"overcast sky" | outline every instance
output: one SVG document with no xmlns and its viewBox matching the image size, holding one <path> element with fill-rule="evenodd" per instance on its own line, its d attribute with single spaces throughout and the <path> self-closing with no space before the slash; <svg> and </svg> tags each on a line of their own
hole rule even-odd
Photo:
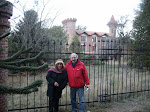
<svg viewBox="0 0 150 112">
<path fill-rule="evenodd" d="M 62 25 L 62 23 L 61 23 L 64 19 L 71 18 L 76 18 L 77 20 L 76 27 L 77 25 L 86 26 L 88 31 L 107 32 L 108 32 L 108 28 L 107 24 L 109 21 L 112 15 L 114 15 L 114 17 L 117 21 L 120 17 L 120 16 L 124 16 L 128 15 L 130 17 L 127 19 L 133 20 L 135 12 L 135 11 L 138 7 L 141 0 L 50 0 L 50 2 L 46 5 L 45 12 L 49 10 L 50 10 L 56 13 L 59 9 L 59 15 L 54 22 L 54 25 Z M 11 2 L 16 4 L 17 8 L 14 8 L 14 14 L 13 12 L 14 17 L 11 18 L 17 17 L 21 12 L 22 11 L 17 11 L 20 9 L 18 8 L 21 4 L 23 7 L 23 4 L 29 4 L 26 6 L 28 6 L 25 10 L 33 8 L 32 2 L 33 3 L 35 3 L 34 0 L 20 0 L 22 2 L 18 3 L 17 1 L 19 0 L 9 0 Z M 39 2 L 38 3 L 43 0 L 35 0 Z M 24 1 L 28 1 L 29 2 L 24 2 Z"/>
</svg>

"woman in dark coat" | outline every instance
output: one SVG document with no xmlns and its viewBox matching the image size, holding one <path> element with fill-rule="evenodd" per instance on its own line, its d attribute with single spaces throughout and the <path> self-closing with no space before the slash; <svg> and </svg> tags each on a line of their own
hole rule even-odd
<svg viewBox="0 0 150 112">
<path fill-rule="evenodd" d="M 62 94 L 62 90 L 64 89 L 67 84 L 68 80 L 67 73 L 64 69 L 64 64 L 62 59 L 58 59 L 55 64 L 55 68 L 53 68 L 49 69 L 47 74 L 46 78 L 48 82 L 48 85 L 47 96 L 49 96 L 49 112 L 53 112 L 53 108 L 54 108 L 54 112 L 58 112 L 58 108 L 59 100 L 60 99 Z"/>
</svg>

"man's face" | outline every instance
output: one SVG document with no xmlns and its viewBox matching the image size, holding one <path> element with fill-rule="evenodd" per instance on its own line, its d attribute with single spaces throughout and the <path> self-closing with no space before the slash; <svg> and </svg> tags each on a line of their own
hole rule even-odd
<svg viewBox="0 0 150 112">
<path fill-rule="evenodd" d="M 78 60 L 77 59 L 76 55 L 72 55 L 71 58 L 72 63 L 74 63 Z"/>
</svg>

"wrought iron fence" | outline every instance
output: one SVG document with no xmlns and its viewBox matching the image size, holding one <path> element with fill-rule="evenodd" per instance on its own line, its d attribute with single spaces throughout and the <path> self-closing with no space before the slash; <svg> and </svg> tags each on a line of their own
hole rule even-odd
<svg viewBox="0 0 150 112">
<path fill-rule="evenodd" d="M 80 59 L 86 66 L 90 80 L 90 89 L 87 93 L 85 90 L 85 96 L 86 100 L 85 100 L 87 104 L 91 103 L 95 104 L 95 102 L 106 102 L 116 100 L 124 99 L 130 97 L 138 97 L 143 93 L 149 95 L 150 87 L 150 47 L 149 45 L 139 44 L 133 41 L 123 40 L 119 40 L 113 39 L 115 40 L 101 40 L 94 43 L 85 43 L 80 47 L 83 48 L 76 51 L 70 51 L 69 45 L 61 42 L 41 42 L 39 47 L 29 54 L 34 55 L 38 53 L 38 52 L 42 50 L 45 52 L 44 56 L 40 59 L 40 63 L 45 62 L 49 63 L 49 68 L 55 65 L 54 64 L 56 59 L 60 58 L 64 60 L 65 64 L 69 61 L 69 57 L 70 53 L 75 52 L 78 54 Z M 25 72 L 17 74 L 12 74 L 14 73 L 9 74 L 9 85 L 17 87 L 22 87 L 26 86 L 33 81 L 37 79 L 42 79 L 44 82 L 40 88 L 38 92 L 33 93 L 26 95 L 8 95 L 9 99 L 9 111 L 33 111 L 48 112 L 48 97 L 46 96 L 47 86 L 47 82 L 45 78 L 48 70 L 43 70 L 36 72 L 28 73 L 30 72 Z M 61 99 L 59 103 L 60 106 L 67 110 L 70 105 L 70 90 L 68 85 L 63 91 Z M 73 44 L 73 48 L 80 46 L 80 44 L 77 45 Z M 18 43 L 20 47 L 22 43 Z M 35 43 L 33 42 L 33 48 Z M 71 49 L 74 50 L 76 49 Z"/>
</svg>

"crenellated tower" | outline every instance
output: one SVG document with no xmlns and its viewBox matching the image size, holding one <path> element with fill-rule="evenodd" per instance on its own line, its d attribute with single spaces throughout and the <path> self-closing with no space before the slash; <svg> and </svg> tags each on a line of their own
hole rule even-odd
<svg viewBox="0 0 150 112">
<path fill-rule="evenodd" d="M 110 20 L 107 25 L 108 25 L 109 29 L 109 36 L 114 37 L 116 37 L 116 33 L 117 25 L 117 21 L 115 20 L 113 14 Z"/>
<path fill-rule="evenodd" d="M 72 41 L 73 37 L 74 37 L 76 32 L 75 31 L 76 23 L 77 19 L 75 18 L 69 18 L 62 21 L 64 31 L 68 37 L 68 44 L 70 45 Z"/>
</svg>

